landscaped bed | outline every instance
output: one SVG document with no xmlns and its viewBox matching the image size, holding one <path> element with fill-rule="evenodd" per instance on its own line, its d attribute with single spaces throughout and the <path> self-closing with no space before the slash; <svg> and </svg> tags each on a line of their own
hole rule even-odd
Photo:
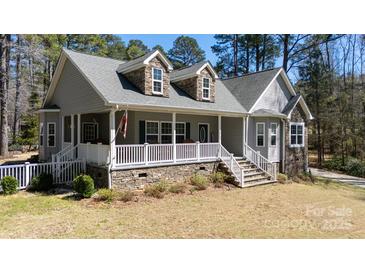
<svg viewBox="0 0 365 274">
<path fill-rule="evenodd" d="M 185 183 L 184 192 L 178 191 L 182 186 L 177 186 L 170 192 L 171 184 L 163 191 L 163 197 L 156 197 L 144 191 L 137 191 L 123 200 L 121 192 L 110 200 L 100 199 L 100 192 L 89 199 L 79 199 L 72 193 L 56 194 L 20 192 L 10 196 L 0 196 L 0 238 L 361 238 L 365 237 L 365 190 L 316 179 L 314 184 L 307 180 L 295 179 L 302 183 L 288 182 L 243 189 L 227 185 L 218 188 L 209 183 L 206 189 L 198 190 L 190 183 Z"/>
</svg>

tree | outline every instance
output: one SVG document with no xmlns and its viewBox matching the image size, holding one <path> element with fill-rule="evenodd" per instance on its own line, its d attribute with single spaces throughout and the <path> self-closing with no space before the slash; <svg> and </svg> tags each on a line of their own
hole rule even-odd
<svg viewBox="0 0 365 274">
<path fill-rule="evenodd" d="M 128 44 L 128 46 L 126 50 L 126 54 L 127 60 L 131 60 L 141 56 L 147 53 L 148 51 L 148 47 L 140 40 L 130 40 Z"/>
<path fill-rule="evenodd" d="M 157 45 L 152 48 L 153 52 L 154 50 L 158 50 L 163 54 L 166 56 L 167 56 L 167 54 L 163 47 L 162 46 L 158 44 L 159 45 Z"/>
<path fill-rule="evenodd" d="M 168 56 L 173 64 L 175 68 L 180 69 L 178 68 L 183 68 L 197 63 L 205 59 L 205 53 L 199 46 L 197 42 L 194 38 L 187 36 L 181 35 L 174 41 L 173 46 L 168 52 Z"/>
</svg>

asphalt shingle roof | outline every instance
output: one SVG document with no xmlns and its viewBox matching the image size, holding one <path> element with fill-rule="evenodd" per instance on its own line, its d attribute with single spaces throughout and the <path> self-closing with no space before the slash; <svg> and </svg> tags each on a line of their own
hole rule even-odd
<svg viewBox="0 0 365 274">
<path fill-rule="evenodd" d="M 246 113 L 246 109 L 242 106 L 227 88 L 220 80 L 216 80 L 216 95 L 214 103 L 197 101 L 191 97 L 185 92 L 170 84 L 169 97 L 149 96 L 144 95 L 121 74 L 117 73 L 117 69 L 120 64 L 124 63 L 123 61 L 107 58 L 90 55 L 68 50 L 64 50 L 66 54 L 70 57 L 72 61 L 96 88 L 107 102 L 111 103 L 127 105 L 152 106 L 175 108 L 183 108 L 195 110 L 213 111 L 231 113 Z M 143 55 L 143 60 L 147 57 Z"/>
<path fill-rule="evenodd" d="M 202 61 L 186 68 L 181 69 L 177 70 L 173 70 L 170 74 L 170 79 L 172 80 L 175 78 L 180 77 L 185 75 L 196 74 L 196 72 L 208 61 Z"/>
<path fill-rule="evenodd" d="M 291 112 L 291 110 L 295 107 L 299 100 L 300 100 L 301 96 L 302 95 L 298 94 L 292 97 L 284 108 L 282 112 L 283 113 L 287 115 Z"/>
<path fill-rule="evenodd" d="M 250 110 L 255 103 L 266 88 L 281 68 L 276 68 L 272 69 L 259 72 L 247 74 L 243 76 L 239 77 L 222 80 L 223 84 L 228 88 L 245 109 Z"/>
</svg>

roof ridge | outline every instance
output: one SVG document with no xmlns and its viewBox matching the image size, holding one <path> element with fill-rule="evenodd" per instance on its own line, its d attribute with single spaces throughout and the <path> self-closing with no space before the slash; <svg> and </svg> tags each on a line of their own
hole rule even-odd
<svg viewBox="0 0 365 274">
<path fill-rule="evenodd" d="M 234 79 L 242 78 L 247 76 L 251 76 L 252 75 L 266 72 L 270 71 L 279 70 L 283 68 L 281 67 L 274 67 L 276 68 L 272 68 L 259 71 L 251 72 L 240 76 L 236 76 L 228 77 L 220 80 L 224 81 Z"/>
<path fill-rule="evenodd" d="M 181 68 L 177 69 L 174 69 L 175 72 L 190 68 L 196 65 L 202 63 L 206 63 L 210 61 L 207 60 L 203 60 L 201 61 L 196 63 L 188 66 L 186 67 Z"/>
<path fill-rule="evenodd" d="M 125 60 L 123 60 L 112 58 L 111 57 L 95 55 L 83 52 L 78 51 L 71 49 L 63 48 L 63 52 L 64 50 L 67 54 L 67 51 L 70 51 L 74 53 L 85 55 L 93 57 L 97 57 L 99 58 L 112 60 L 121 62 L 125 63 L 129 61 Z"/>
</svg>

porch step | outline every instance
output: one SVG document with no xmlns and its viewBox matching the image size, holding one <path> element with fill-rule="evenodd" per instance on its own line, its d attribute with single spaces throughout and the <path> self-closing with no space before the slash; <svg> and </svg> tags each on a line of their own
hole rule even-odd
<svg viewBox="0 0 365 274">
<path fill-rule="evenodd" d="M 246 182 L 243 186 L 243 188 L 252 187 L 262 185 L 274 183 L 276 183 L 276 181 L 272 180 L 260 180 L 262 181 L 258 181 Z"/>
</svg>

